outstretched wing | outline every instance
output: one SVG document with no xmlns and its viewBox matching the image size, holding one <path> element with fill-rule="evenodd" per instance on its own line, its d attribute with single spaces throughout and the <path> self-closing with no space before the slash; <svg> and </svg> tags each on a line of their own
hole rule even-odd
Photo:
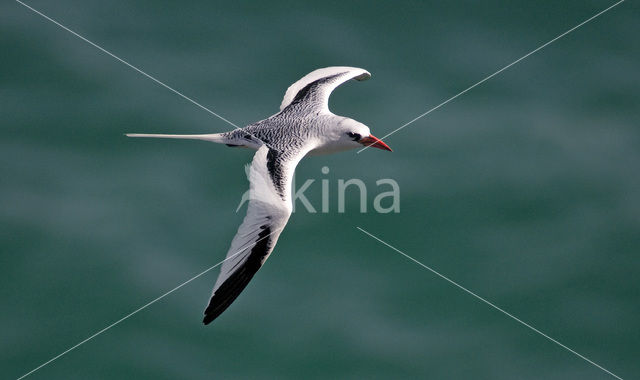
<svg viewBox="0 0 640 380">
<path fill-rule="evenodd" d="M 298 104 L 304 102 L 306 106 L 323 111 L 328 112 L 328 100 L 331 93 L 334 89 L 343 83 L 351 79 L 362 81 L 370 78 L 371 74 L 367 71 L 363 69 L 351 67 L 329 67 L 318 69 L 308 74 L 290 86 L 286 92 L 280 107 L 281 111 L 293 104 Z"/>
<path fill-rule="evenodd" d="M 233 240 L 214 287 L 212 295 L 204 314 L 204 324 L 208 324 L 225 311 L 244 289 L 272 252 L 279 236 L 286 224 L 292 211 L 291 190 L 291 182 L 296 165 L 306 152 L 290 155 L 286 157 L 270 149 L 266 146 L 262 146 L 256 153 L 252 162 L 249 173 L 250 187 L 250 198 L 246 215 Z"/>
</svg>

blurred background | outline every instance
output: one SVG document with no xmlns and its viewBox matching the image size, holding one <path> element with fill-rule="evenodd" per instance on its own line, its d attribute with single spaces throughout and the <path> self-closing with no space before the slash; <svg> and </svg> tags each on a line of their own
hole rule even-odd
<svg viewBox="0 0 640 380">
<path fill-rule="evenodd" d="M 400 214 L 359 213 L 357 192 L 348 192 L 346 213 L 339 214 L 333 197 L 328 214 L 295 212 L 270 259 L 239 298 L 214 324 L 204 327 L 200 320 L 218 271 L 212 271 L 30 376 L 34 379 L 187 378 L 350 378 L 605 379 L 607 374 L 354 229 L 362 227 L 622 377 L 639 377 L 640 251 L 640 83 L 639 6 L 628 1 L 385 140 L 395 152 L 372 150 L 309 158 L 298 167 L 297 183 L 317 179 L 306 195 L 317 206 L 320 198 L 320 179 L 329 178 L 334 195 L 338 179 L 361 178 L 370 188 L 369 209 L 380 178 L 394 178 L 402 188 Z M 243 168 L 253 153 L 195 141 L 131 140 L 122 133 L 214 133 L 231 127 L 14 1 L 0 5 L 0 126 L 0 377 L 14 379 L 223 259 L 245 211 L 234 213 L 247 184 Z M 374 75 L 368 82 L 345 84 L 332 95 L 331 110 L 366 123 L 380 137 L 614 3 L 610 1 L 348 2 L 74 1 L 30 0 L 28 4 L 241 126 L 275 114 L 287 86 L 315 68 L 336 65 L 363 67 Z"/>
</svg>

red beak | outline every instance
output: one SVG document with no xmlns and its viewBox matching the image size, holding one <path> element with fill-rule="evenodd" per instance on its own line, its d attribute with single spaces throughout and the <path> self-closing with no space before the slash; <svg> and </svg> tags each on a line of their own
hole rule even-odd
<svg viewBox="0 0 640 380">
<path fill-rule="evenodd" d="M 361 138 L 358 142 L 365 146 L 366 147 L 371 147 L 389 151 L 393 150 L 385 143 L 383 141 L 372 135 L 370 135 L 367 137 Z"/>
</svg>

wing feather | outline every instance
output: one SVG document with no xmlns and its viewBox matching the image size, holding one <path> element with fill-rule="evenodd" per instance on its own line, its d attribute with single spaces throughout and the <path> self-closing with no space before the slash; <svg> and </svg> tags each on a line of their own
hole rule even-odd
<svg viewBox="0 0 640 380">
<path fill-rule="evenodd" d="M 308 74 L 290 86 L 286 92 L 280 107 L 281 111 L 290 105 L 302 101 L 307 101 L 315 107 L 328 112 L 328 100 L 331 93 L 336 87 L 349 80 L 353 79 L 361 81 L 371 78 L 371 74 L 367 71 L 361 68 L 336 66 L 318 69 Z"/>
<path fill-rule="evenodd" d="M 296 165 L 306 152 L 302 152 L 286 160 L 269 161 L 269 150 L 268 146 L 263 146 L 256 152 L 249 171 L 250 189 L 250 198 L 246 215 L 231 244 L 215 285 L 208 305 L 204 313 L 204 323 L 208 324 L 225 311 L 244 289 L 272 252 L 275 245 L 290 216 L 292 209 L 291 194 L 291 181 Z M 284 176 L 274 177 L 271 171 L 277 169 Z M 277 178 L 281 180 L 279 184 L 273 182 Z M 283 193 L 277 189 L 287 189 Z"/>
</svg>

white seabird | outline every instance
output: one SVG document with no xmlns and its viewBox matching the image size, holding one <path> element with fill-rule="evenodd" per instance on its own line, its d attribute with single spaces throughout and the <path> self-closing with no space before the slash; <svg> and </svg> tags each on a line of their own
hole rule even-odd
<svg viewBox="0 0 640 380">
<path fill-rule="evenodd" d="M 147 137 L 203 140 L 235 147 L 245 147 L 257 150 L 249 170 L 250 196 L 247 213 L 232 242 L 215 285 L 209 302 L 204 312 L 204 324 L 208 324 L 224 312 L 243 290 L 271 253 L 292 212 L 291 186 L 295 167 L 302 158 L 309 154 L 325 154 L 368 146 L 391 151 L 385 143 L 372 135 L 366 125 L 349 118 L 333 114 L 328 107 L 329 96 L 336 87 L 351 79 L 362 81 L 371 77 L 370 73 L 363 69 L 351 67 L 329 67 L 313 71 L 290 86 L 286 92 L 278 113 L 270 117 L 242 128 L 223 133 L 191 135 L 139 134 L 126 134 L 130 137 Z"/>
</svg>

